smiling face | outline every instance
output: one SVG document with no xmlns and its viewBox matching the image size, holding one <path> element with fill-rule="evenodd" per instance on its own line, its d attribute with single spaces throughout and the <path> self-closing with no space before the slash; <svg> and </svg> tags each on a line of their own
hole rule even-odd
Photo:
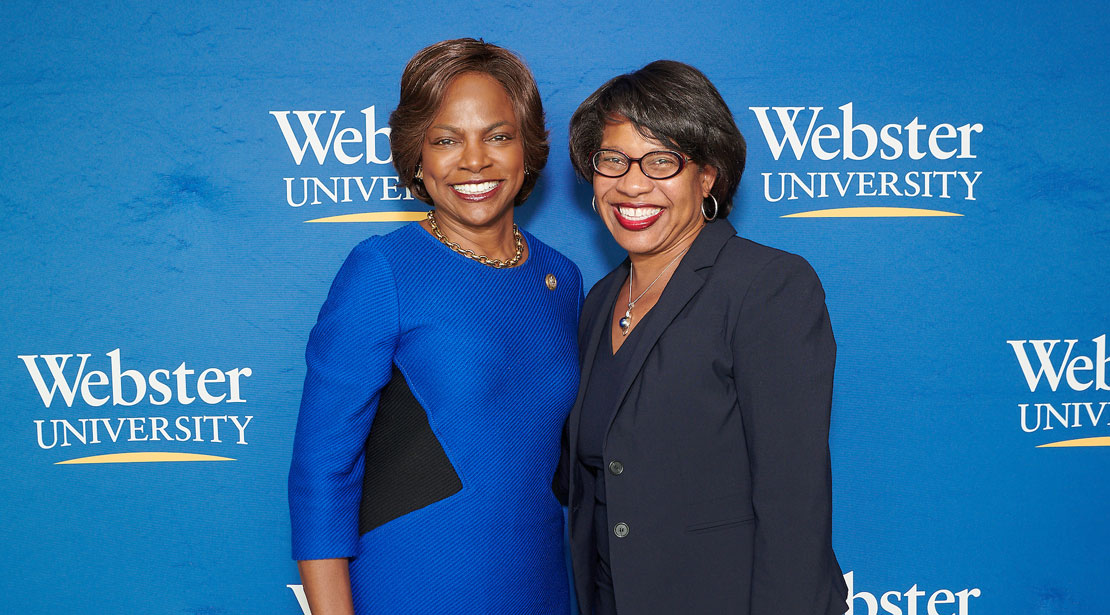
<svg viewBox="0 0 1110 615">
<path fill-rule="evenodd" d="M 455 78 L 448 87 L 443 100 L 426 133 L 421 152 L 423 183 L 435 206 L 437 219 L 441 225 L 451 227 L 486 228 L 511 219 L 515 198 L 524 181 L 524 153 L 520 137 L 520 129 L 511 99 L 503 86 L 492 77 L 481 73 L 466 73 Z"/>
<path fill-rule="evenodd" d="M 616 241 L 633 256 L 669 255 L 686 248 L 706 224 L 700 208 L 703 199 L 707 197 L 716 177 L 716 168 L 688 163 L 678 175 L 665 180 L 651 179 L 644 175 L 639 165 L 633 163 L 626 174 L 616 179 L 593 173 L 593 186 L 599 214 Z M 635 160 L 650 152 L 669 149 L 658 141 L 646 138 L 627 120 L 617 123 L 608 123 L 603 130 L 601 148 L 618 151 Z"/>
</svg>

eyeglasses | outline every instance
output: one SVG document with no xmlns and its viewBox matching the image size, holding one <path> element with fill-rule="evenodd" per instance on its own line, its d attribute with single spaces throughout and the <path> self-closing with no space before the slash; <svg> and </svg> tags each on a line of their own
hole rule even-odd
<svg viewBox="0 0 1110 615">
<path fill-rule="evenodd" d="M 623 177 L 629 170 L 632 163 L 637 163 L 645 176 L 652 179 L 667 179 L 675 176 L 683 170 L 685 163 L 691 159 L 677 152 L 668 150 L 652 151 L 639 158 L 631 158 L 623 153 L 615 150 L 602 149 L 595 152 L 591 158 L 591 164 L 594 171 L 603 176 L 613 178 Z"/>
</svg>

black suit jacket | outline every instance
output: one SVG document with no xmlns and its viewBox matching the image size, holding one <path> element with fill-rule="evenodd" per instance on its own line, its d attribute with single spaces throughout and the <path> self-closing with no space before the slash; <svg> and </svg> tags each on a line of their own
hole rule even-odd
<svg viewBox="0 0 1110 615">
<path fill-rule="evenodd" d="M 594 475 L 578 461 L 577 440 L 582 404 L 601 336 L 610 334 L 612 301 L 628 274 L 628 260 L 596 284 L 584 302 L 579 330 L 582 375 L 578 399 L 568 419 L 556 489 L 569 505 L 572 562 L 580 608 L 585 615 L 591 614 L 596 561 L 595 532 L 603 533 L 609 542 L 616 602 L 620 615 L 838 615 L 846 610 L 846 587 L 831 545 L 831 484 L 828 439 L 835 347 L 820 281 L 803 258 L 738 238 L 727 220 L 717 220 L 703 229 L 677 268 L 648 319 L 632 334 L 644 336 L 622 382 L 607 383 L 621 389 L 621 402 L 613 408 L 603 450 L 609 527 L 593 528 Z"/>
</svg>

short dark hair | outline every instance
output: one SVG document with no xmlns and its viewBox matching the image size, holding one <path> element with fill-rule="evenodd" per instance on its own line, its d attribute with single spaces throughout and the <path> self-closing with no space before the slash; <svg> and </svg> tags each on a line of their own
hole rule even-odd
<svg viewBox="0 0 1110 615">
<path fill-rule="evenodd" d="M 571 117 L 569 142 L 571 159 L 577 173 L 588 182 L 593 179 L 591 156 L 600 146 L 605 124 L 629 120 L 645 138 L 654 139 L 690 157 L 697 164 L 714 166 L 718 174 L 710 193 L 718 200 L 718 215 L 723 218 L 731 211 L 733 197 L 742 177 L 746 158 L 746 143 L 735 123 L 732 113 L 718 91 L 704 74 L 694 67 L 677 61 L 658 60 L 636 71 L 613 78 L 584 100 Z"/>
<path fill-rule="evenodd" d="M 400 183 L 421 200 L 431 204 L 431 199 L 422 182 L 415 178 L 425 134 L 440 106 L 450 82 L 461 74 L 474 72 L 488 75 L 503 85 L 512 103 L 520 129 L 526 171 L 522 186 L 516 197 L 515 205 L 521 204 L 531 192 L 548 158 L 549 145 L 541 99 L 533 75 L 521 58 L 505 48 L 473 38 L 462 38 L 439 42 L 424 48 L 412 57 L 402 73 L 399 104 L 389 117 L 391 152 Z"/>
</svg>

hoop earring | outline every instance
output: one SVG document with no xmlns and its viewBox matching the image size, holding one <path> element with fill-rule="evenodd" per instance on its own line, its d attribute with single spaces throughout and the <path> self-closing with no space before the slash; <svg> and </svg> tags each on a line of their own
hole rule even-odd
<svg viewBox="0 0 1110 615">
<path fill-rule="evenodd" d="M 596 197 L 591 196 L 591 204 L 592 208 L 595 213 L 599 213 L 598 212 L 596 204 Z"/>
<path fill-rule="evenodd" d="M 414 177 L 414 179 L 422 181 L 423 179 L 422 169 L 422 165 L 418 165 Z"/>
<path fill-rule="evenodd" d="M 703 199 L 702 210 L 703 216 L 707 222 L 711 222 L 717 218 L 719 211 L 718 203 L 716 198 L 711 194 L 707 197 L 712 200 L 713 206 L 713 211 L 712 215 L 707 215 L 705 205 Z"/>
</svg>

